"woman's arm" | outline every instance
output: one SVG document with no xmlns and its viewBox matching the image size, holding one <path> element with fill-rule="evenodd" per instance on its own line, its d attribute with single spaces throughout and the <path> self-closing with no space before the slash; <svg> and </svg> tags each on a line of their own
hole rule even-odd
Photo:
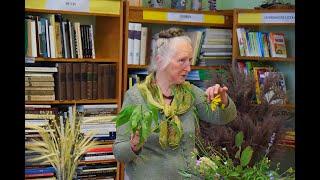
<svg viewBox="0 0 320 180">
<path fill-rule="evenodd" d="M 207 104 L 207 100 L 205 92 L 201 89 L 195 86 L 191 86 L 193 87 L 193 91 L 195 95 L 195 106 L 197 110 L 199 119 L 208 122 L 215 124 L 221 125 L 226 124 L 232 121 L 236 118 L 237 112 L 236 107 L 234 103 L 230 97 L 228 95 L 228 104 L 223 110 L 219 107 L 217 107 L 215 111 L 212 111 L 208 102 Z"/>
</svg>

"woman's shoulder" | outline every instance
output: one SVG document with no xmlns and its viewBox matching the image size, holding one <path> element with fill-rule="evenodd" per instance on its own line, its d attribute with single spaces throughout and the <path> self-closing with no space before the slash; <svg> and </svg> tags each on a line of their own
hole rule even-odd
<svg viewBox="0 0 320 180">
<path fill-rule="evenodd" d="M 137 86 L 137 84 L 135 84 L 135 85 L 131 87 L 127 90 L 125 94 L 125 98 L 129 98 L 134 101 L 140 104 L 142 104 L 144 101 L 142 96 Z"/>
</svg>

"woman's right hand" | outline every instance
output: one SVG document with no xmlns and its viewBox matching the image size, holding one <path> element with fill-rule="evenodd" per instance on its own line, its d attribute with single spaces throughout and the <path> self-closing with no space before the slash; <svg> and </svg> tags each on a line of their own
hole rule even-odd
<svg viewBox="0 0 320 180">
<path fill-rule="evenodd" d="M 136 154 L 141 148 L 142 147 L 138 147 L 138 146 L 140 139 L 139 131 L 135 131 L 137 132 L 135 134 L 131 134 L 130 141 L 131 148 Z"/>
</svg>

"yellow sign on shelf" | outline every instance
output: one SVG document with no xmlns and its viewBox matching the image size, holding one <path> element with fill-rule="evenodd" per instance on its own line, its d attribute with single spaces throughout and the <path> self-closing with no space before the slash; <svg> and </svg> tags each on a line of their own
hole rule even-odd
<svg viewBox="0 0 320 180">
<path fill-rule="evenodd" d="M 294 12 L 290 12 L 288 13 L 239 13 L 238 16 L 238 23 L 249 24 L 269 23 L 270 24 L 275 23 L 273 24 L 279 23 L 283 23 L 294 24 L 295 22 L 295 14 Z"/>
<path fill-rule="evenodd" d="M 144 10 L 143 13 L 143 20 L 165 21 L 169 21 L 188 22 L 202 23 L 215 24 L 224 24 L 225 22 L 225 17 L 222 15 L 199 14 L 192 13 L 188 13 L 168 12 L 156 11 L 148 10 Z"/>
<path fill-rule="evenodd" d="M 72 11 L 83 12 L 94 13 L 109 14 L 120 15 L 120 5 L 121 1 L 119 0 L 25 0 L 25 8 L 35 9 L 52 10 L 57 10 Z"/>
</svg>

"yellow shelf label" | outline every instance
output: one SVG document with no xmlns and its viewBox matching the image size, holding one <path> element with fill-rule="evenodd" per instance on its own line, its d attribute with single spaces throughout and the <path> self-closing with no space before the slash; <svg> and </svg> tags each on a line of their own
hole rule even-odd
<svg viewBox="0 0 320 180">
<path fill-rule="evenodd" d="M 143 13 L 143 19 L 146 20 L 154 20 L 163 21 L 167 21 L 167 12 L 154 11 L 144 10 Z"/>
<path fill-rule="evenodd" d="M 29 8 L 40 9 L 45 9 L 45 7 L 47 0 L 25 0 L 25 8 Z"/>
<path fill-rule="evenodd" d="M 164 21 L 171 21 L 186 22 L 190 22 L 214 24 L 224 24 L 225 22 L 225 17 L 222 15 L 216 15 L 202 14 L 186 13 L 168 12 L 154 11 L 148 10 L 144 10 L 143 13 L 143 19 L 145 20 Z"/>
<path fill-rule="evenodd" d="M 119 0 L 25 0 L 25 8 L 35 9 L 52 10 L 76 11 L 79 12 L 100 13 L 111 14 L 120 15 L 120 5 L 121 1 Z"/>
<path fill-rule="evenodd" d="M 120 15 L 120 5 L 121 1 L 119 0 L 90 0 L 90 4 L 89 6 L 90 12 L 95 13 L 106 13 L 111 14 Z"/>
<path fill-rule="evenodd" d="M 256 24 L 263 23 L 268 23 L 270 24 L 275 23 L 273 24 L 280 23 L 290 23 L 294 24 L 295 22 L 295 13 L 293 12 L 289 12 L 291 13 L 239 13 L 238 16 L 238 23 Z"/>
<path fill-rule="evenodd" d="M 208 23 L 221 24 L 225 24 L 225 17 L 222 15 L 213 15 L 205 14 L 204 17 L 204 23 Z"/>
</svg>

